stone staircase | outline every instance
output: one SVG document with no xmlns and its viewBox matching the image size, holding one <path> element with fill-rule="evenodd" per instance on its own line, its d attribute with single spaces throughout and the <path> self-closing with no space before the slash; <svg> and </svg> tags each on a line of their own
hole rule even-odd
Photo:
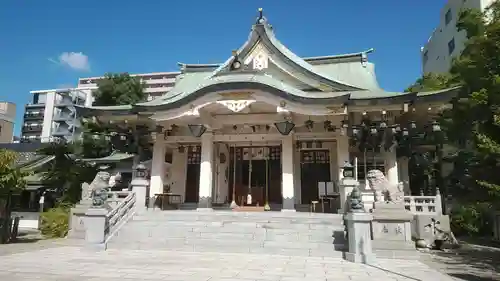
<svg viewBox="0 0 500 281">
<path fill-rule="evenodd" d="M 156 250 L 163 249 L 171 251 L 198 252 L 249 253 L 258 253 L 295 256 L 336 257 L 341 257 L 345 248 L 343 235 L 344 227 L 341 215 L 332 214 L 289 212 L 243 212 L 221 211 L 206 212 L 181 210 L 175 211 L 160 211 L 151 209 L 136 215 L 115 234 L 108 243 L 107 247 L 113 249 L 136 249 L 145 250 L 152 249 Z"/>
</svg>

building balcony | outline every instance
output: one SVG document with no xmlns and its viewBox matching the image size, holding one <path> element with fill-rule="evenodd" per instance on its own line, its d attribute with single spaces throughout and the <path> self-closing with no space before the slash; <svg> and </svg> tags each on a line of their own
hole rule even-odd
<svg viewBox="0 0 500 281">
<path fill-rule="evenodd" d="M 75 119 L 75 115 L 70 113 L 60 113 L 62 114 L 57 114 L 53 117 L 53 121 L 60 122 L 69 121 L 73 121 Z"/>
<path fill-rule="evenodd" d="M 43 120 L 44 116 L 44 112 L 33 113 L 31 112 L 26 112 L 24 115 L 24 120 Z"/>
<path fill-rule="evenodd" d="M 42 125 L 37 126 L 29 125 L 25 125 L 22 127 L 22 131 L 23 133 L 28 132 L 41 132 L 43 127 Z"/>
<path fill-rule="evenodd" d="M 45 107 L 45 103 L 35 103 L 33 104 L 29 103 L 31 104 L 26 104 L 25 107 L 28 108 L 43 108 Z"/>
</svg>

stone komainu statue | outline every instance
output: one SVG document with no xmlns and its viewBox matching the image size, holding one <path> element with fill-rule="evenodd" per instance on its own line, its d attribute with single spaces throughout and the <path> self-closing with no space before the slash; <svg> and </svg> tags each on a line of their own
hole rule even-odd
<svg viewBox="0 0 500 281">
<path fill-rule="evenodd" d="M 95 207 L 99 207 L 103 206 L 106 202 L 108 198 L 108 193 L 110 188 L 109 185 L 110 174 L 109 173 L 104 171 L 99 171 L 92 182 L 89 187 L 90 187 L 90 194 L 92 201 L 92 205 Z"/>
<path fill-rule="evenodd" d="M 404 193 L 399 184 L 395 185 L 390 183 L 386 178 L 384 174 L 379 170 L 370 170 L 367 174 L 367 178 L 369 185 L 376 193 L 376 201 L 380 201 L 391 202 L 396 203 L 403 202 L 404 198 Z"/>
</svg>

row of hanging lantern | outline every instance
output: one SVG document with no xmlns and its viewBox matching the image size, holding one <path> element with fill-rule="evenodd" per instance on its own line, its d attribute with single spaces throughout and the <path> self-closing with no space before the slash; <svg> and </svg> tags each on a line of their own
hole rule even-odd
<svg viewBox="0 0 500 281">
<path fill-rule="evenodd" d="M 399 124 L 388 124 L 387 116 L 385 111 L 382 112 L 380 121 L 372 121 L 368 118 L 366 113 L 363 113 L 361 124 L 348 126 L 347 121 L 343 121 L 343 128 L 350 128 L 350 136 L 351 146 L 357 146 L 362 150 L 366 149 L 375 150 L 375 151 L 380 149 L 389 150 L 396 145 L 400 147 L 403 146 L 409 147 L 416 141 L 421 139 L 422 136 L 424 140 L 435 142 L 442 142 L 442 134 L 440 124 L 434 120 L 428 125 L 424 126 L 423 130 L 419 131 L 415 121 L 409 121 L 406 126 L 402 126 Z"/>
</svg>

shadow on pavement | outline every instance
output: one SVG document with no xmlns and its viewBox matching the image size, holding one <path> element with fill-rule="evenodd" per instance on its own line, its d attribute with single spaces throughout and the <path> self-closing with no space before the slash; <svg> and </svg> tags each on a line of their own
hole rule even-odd
<svg viewBox="0 0 500 281">
<path fill-rule="evenodd" d="M 453 277 L 463 280 L 480 281 L 485 281 L 500 280 L 500 248 L 488 247 L 465 243 L 458 249 L 454 249 L 443 252 L 439 251 L 434 251 L 431 253 L 433 261 L 438 263 L 441 270 Z"/>
<path fill-rule="evenodd" d="M 461 280 L 472 281 L 495 281 L 500 279 L 496 278 L 496 279 L 493 277 L 483 277 L 475 276 L 471 274 L 466 274 L 456 273 L 454 274 L 448 274 L 452 277 L 457 278 Z"/>
</svg>

